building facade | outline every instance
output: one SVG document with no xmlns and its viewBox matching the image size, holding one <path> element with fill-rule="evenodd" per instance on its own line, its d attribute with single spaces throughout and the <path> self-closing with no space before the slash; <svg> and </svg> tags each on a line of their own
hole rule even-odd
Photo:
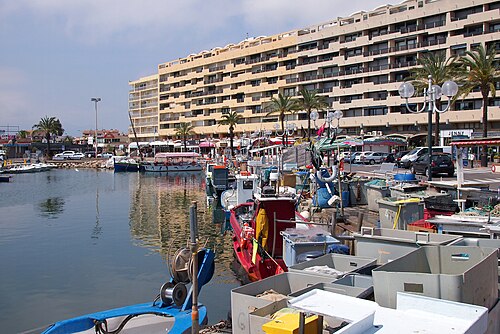
<svg viewBox="0 0 500 334">
<path fill-rule="evenodd" d="M 244 117 L 234 131 L 239 134 L 273 130 L 278 116 L 267 116 L 270 98 L 280 93 L 296 97 L 301 89 L 314 90 L 327 97 L 331 109 L 344 112 L 339 124 L 344 134 L 384 134 L 388 133 L 425 134 L 427 127 L 427 113 L 409 113 L 398 93 L 399 86 L 408 77 L 410 69 L 417 65 L 417 59 L 428 52 L 445 52 L 447 56 L 458 56 L 480 44 L 495 47 L 500 56 L 500 1 L 482 0 L 409 0 L 396 5 L 388 5 L 306 28 L 266 37 L 249 38 L 237 44 L 231 44 L 158 65 L 156 74 L 130 82 L 129 113 L 138 137 L 145 141 L 174 136 L 177 127 L 183 122 L 191 123 L 199 137 L 227 136 L 227 127 L 217 125 L 223 114 L 234 110 Z M 474 92 L 463 99 L 459 99 L 448 112 L 441 114 L 442 135 L 457 130 L 472 134 L 481 132 L 482 107 L 480 92 Z M 489 131 L 500 134 L 500 97 L 492 100 L 488 112 Z M 298 129 L 307 127 L 307 116 L 304 111 L 287 117 Z M 414 97 L 409 100 L 413 108 L 422 107 L 424 97 Z M 325 112 L 321 112 L 317 125 L 323 124 Z M 129 138 L 135 136 L 130 130 Z"/>
</svg>

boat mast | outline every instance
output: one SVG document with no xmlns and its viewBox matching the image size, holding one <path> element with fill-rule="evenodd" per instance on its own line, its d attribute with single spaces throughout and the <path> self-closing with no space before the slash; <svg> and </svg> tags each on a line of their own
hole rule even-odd
<svg viewBox="0 0 500 334">
<path fill-rule="evenodd" d="M 143 161 L 143 156 L 140 150 L 140 148 L 136 132 L 131 116 L 129 111 L 128 114 L 130 122 L 133 132 L 135 140 L 137 145 L 137 149 L 140 157 L 140 160 Z"/>
</svg>

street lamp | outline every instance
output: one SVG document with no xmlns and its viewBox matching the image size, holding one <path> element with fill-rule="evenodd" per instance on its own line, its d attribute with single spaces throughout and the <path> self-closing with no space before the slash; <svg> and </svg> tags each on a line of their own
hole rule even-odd
<svg viewBox="0 0 500 334">
<path fill-rule="evenodd" d="M 343 114 L 340 110 L 339 110 L 332 111 L 328 111 L 326 117 L 326 121 L 328 125 L 328 138 L 330 138 L 330 132 L 331 124 L 335 118 L 337 121 L 337 125 L 334 129 L 334 138 L 336 138 L 337 132 L 337 128 L 338 130 L 340 120 L 343 116 Z M 328 166 L 330 163 L 330 154 L 328 154 L 328 158 L 327 160 Z"/>
<path fill-rule="evenodd" d="M 317 121 L 319 117 L 319 113 L 315 110 L 310 113 L 310 119 L 313 121 L 315 129 L 316 129 L 317 125 L 316 127 L 316 119 Z"/>
<path fill-rule="evenodd" d="M 156 141 L 157 133 L 157 129 L 155 126 L 154 131 L 154 139 L 153 144 L 154 142 L 153 149 L 153 153 L 155 157 L 156 155 L 156 143 L 157 145 Z"/>
<path fill-rule="evenodd" d="M 427 106 L 428 118 L 428 152 L 429 158 L 427 170 L 428 174 L 428 181 L 432 181 L 432 173 L 431 169 L 432 165 L 432 116 L 433 112 L 443 113 L 449 110 L 451 99 L 454 96 L 458 93 L 458 85 L 452 81 L 445 81 L 441 87 L 437 85 L 432 85 L 432 76 L 428 75 L 428 87 L 423 91 L 424 99 L 424 104 L 420 110 L 412 111 L 408 104 L 408 99 L 414 95 L 415 90 L 412 84 L 408 82 L 403 83 L 399 88 L 399 95 L 406 100 L 406 107 L 409 112 L 418 113 L 425 111 Z M 447 107 L 443 110 L 439 110 L 436 106 L 436 100 L 440 99 L 444 94 L 448 99 Z"/>
<path fill-rule="evenodd" d="M 98 97 L 96 98 L 91 98 L 91 101 L 94 102 L 95 106 L 95 157 L 97 158 L 98 151 L 97 138 L 97 130 L 98 126 L 97 121 L 97 113 L 98 109 L 97 105 L 101 100 L 102 99 Z"/>
<path fill-rule="evenodd" d="M 277 123 L 274 124 L 274 128 L 275 130 L 276 136 L 281 137 L 285 137 L 285 143 L 283 143 L 286 148 L 287 144 L 289 135 L 290 137 L 296 129 L 296 127 L 295 123 L 288 123 L 288 121 L 286 121 L 285 124 L 285 128 L 281 133 L 279 132 L 280 128 L 280 125 Z"/>
</svg>

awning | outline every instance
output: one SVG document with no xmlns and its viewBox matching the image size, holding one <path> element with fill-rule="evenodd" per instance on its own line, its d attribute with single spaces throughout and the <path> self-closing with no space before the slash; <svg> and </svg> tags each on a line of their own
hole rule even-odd
<svg viewBox="0 0 500 334">
<path fill-rule="evenodd" d="M 137 147 L 137 143 L 135 142 L 131 142 L 128 146 L 129 149 L 136 149 Z M 149 142 L 139 142 L 139 145 L 140 147 L 149 146 Z"/>
<path fill-rule="evenodd" d="M 152 141 L 154 142 L 150 142 L 149 145 L 154 146 L 166 146 L 173 145 L 173 143 L 172 142 L 164 141 Z"/>
<path fill-rule="evenodd" d="M 480 138 L 463 140 L 453 141 L 449 144 L 458 147 L 463 146 L 480 146 L 487 145 L 500 146 L 500 138 L 496 137 L 494 138 Z"/>
<path fill-rule="evenodd" d="M 406 141 L 400 138 L 392 137 L 393 138 L 385 137 L 371 137 L 373 138 L 368 138 L 364 140 L 364 144 L 371 145 L 392 146 L 406 145 Z"/>
<path fill-rule="evenodd" d="M 207 148 L 211 147 L 211 148 L 215 147 L 215 144 L 211 142 L 205 141 L 201 142 L 200 141 L 199 147 L 202 148 Z"/>
</svg>

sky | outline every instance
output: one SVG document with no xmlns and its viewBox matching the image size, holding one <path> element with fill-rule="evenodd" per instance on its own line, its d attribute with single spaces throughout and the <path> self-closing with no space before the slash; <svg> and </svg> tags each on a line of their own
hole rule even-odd
<svg viewBox="0 0 500 334">
<path fill-rule="evenodd" d="M 98 129 L 117 129 L 126 132 L 128 128 L 128 82 L 156 73 L 158 64 L 184 57 L 190 54 L 239 42 L 247 37 L 268 36 L 313 25 L 349 15 L 360 10 L 368 11 L 385 4 L 387 0 L 311 0 L 305 1 L 283 0 L 141 0 L 0 0 L 0 128 L 7 126 L 18 126 L 20 130 L 29 130 L 45 116 L 58 118 L 69 136 L 79 136 L 84 129 L 95 129 L 95 109 L 91 97 L 99 97 L 103 100 L 98 103 Z"/>
</svg>

